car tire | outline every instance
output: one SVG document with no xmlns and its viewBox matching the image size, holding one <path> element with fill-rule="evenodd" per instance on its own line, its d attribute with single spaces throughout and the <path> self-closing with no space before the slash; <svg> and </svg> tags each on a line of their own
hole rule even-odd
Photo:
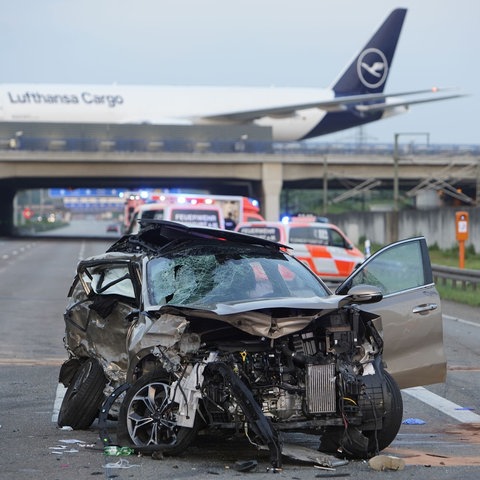
<svg viewBox="0 0 480 480">
<path fill-rule="evenodd" d="M 117 444 L 143 448 L 145 452 L 158 450 L 167 455 L 173 456 L 182 453 L 192 443 L 196 436 L 200 425 L 199 416 L 197 415 L 192 428 L 175 426 L 175 405 L 164 401 L 169 394 L 171 382 L 163 376 L 159 378 L 158 374 L 148 374 L 141 377 L 127 390 L 120 409 L 117 428 Z M 171 424 L 170 429 L 165 425 Z"/>
<path fill-rule="evenodd" d="M 403 403 L 400 389 L 391 375 L 387 372 L 383 371 L 387 393 L 390 395 L 390 409 L 384 414 L 382 428 L 374 431 L 369 430 L 361 432 L 355 428 L 349 429 L 346 436 L 344 428 L 336 428 L 328 429 L 321 438 L 319 450 L 328 453 L 342 453 L 348 457 L 362 459 L 369 458 L 378 454 L 379 452 L 388 447 L 395 438 L 401 426 L 403 415 Z"/>
<path fill-rule="evenodd" d="M 97 360 L 93 359 L 88 359 L 83 362 L 74 375 L 65 393 L 58 416 L 58 424 L 60 427 L 69 426 L 76 430 L 88 429 L 91 425 L 97 416 L 104 399 L 104 390 L 107 380 L 102 368 Z"/>
</svg>

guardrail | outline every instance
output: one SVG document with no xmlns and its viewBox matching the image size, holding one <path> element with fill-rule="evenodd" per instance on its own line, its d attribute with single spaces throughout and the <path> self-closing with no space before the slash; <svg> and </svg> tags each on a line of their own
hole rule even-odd
<svg viewBox="0 0 480 480">
<path fill-rule="evenodd" d="M 480 283 L 480 270 L 467 269 L 463 269 L 438 265 L 432 265 L 433 276 L 436 283 L 440 282 L 445 286 L 449 280 L 454 288 L 456 288 L 458 284 L 464 291 L 470 285 L 473 289 L 477 291 L 477 287 Z"/>
</svg>

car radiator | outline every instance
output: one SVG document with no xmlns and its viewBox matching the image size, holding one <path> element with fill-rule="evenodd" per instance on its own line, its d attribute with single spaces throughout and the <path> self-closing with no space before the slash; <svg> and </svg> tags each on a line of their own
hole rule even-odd
<svg viewBox="0 0 480 480">
<path fill-rule="evenodd" d="M 307 400 L 307 404 L 308 412 L 312 414 L 327 413 L 334 413 L 336 410 L 336 389 L 335 364 L 327 364 L 325 365 L 307 365 L 307 380 L 306 384 Z"/>
</svg>

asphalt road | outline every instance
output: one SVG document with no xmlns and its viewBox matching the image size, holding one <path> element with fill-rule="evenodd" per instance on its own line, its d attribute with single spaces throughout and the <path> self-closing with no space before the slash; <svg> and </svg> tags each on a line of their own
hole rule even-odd
<svg viewBox="0 0 480 480">
<path fill-rule="evenodd" d="M 220 475 L 224 478 L 235 478 L 245 475 L 258 479 L 273 475 L 265 472 L 269 464 L 267 455 L 241 440 L 220 440 L 210 437 L 202 438 L 181 457 L 155 460 L 149 457 L 104 457 L 95 424 L 89 431 L 67 431 L 59 429 L 54 422 L 59 368 L 66 356 L 62 341 L 64 328 L 62 315 L 66 304 L 66 295 L 78 259 L 105 251 L 111 240 L 45 239 L 0 240 L 0 479 L 28 479 L 35 478 L 75 480 L 99 477 L 122 479 L 187 478 L 195 476 L 198 480 Z M 402 472 L 374 472 L 364 461 L 351 461 L 346 465 L 336 466 L 333 471 L 315 468 L 310 462 L 304 463 L 285 458 L 283 471 L 277 474 L 282 478 L 310 479 L 327 476 L 350 477 L 360 480 L 374 478 L 417 478 L 436 480 L 460 478 L 467 480 L 480 478 L 480 404 L 478 398 L 480 387 L 480 320 L 478 311 L 445 302 L 443 306 L 446 350 L 449 366 L 447 382 L 415 391 L 403 392 L 405 419 L 422 420 L 422 424 L 404 424 L 392 445 L 384 452 L 402 457 L 407 464 Z M 256 472 L 241 473 L 232 468 L 236 460 L 258 460 Z M 288 439 L 298 444 L 315 448 L 317 438 L 299 435 Z M 122 469 L 118 461 L 128 462 Z M 435 394 L 427 399 L 428 392 Z"/>
</svg>

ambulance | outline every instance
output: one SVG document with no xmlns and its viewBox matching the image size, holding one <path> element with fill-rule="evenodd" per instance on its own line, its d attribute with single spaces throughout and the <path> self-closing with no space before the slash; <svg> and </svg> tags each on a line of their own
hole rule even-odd
<svg viewBox="0 0 480 480">
<path fill-rule="evenodd" d="M 192 226 L 203 226 L 220 229 L 225 229 L 225 222 L 221 208 L 216 205 L 201 205 L 179 204 L 175 205 L 160 203 L 151 203 L 138 206 L 134 211 L 130 224 L 126 233 L 129 234 L 134 234 L 138 233 L 141 227 L 141 220 L 168 220 L 177 222 Z"/>
<path fill-rule="evenodd" d="M 146 190 L 134 192 L 126 192 L 122 195 L 125 199 L 123 231 L 127 233 L 138 233 L 138 221 L 142 218 L 173 220 L 197 226 L 208 226 L 216 228 L 224 228 L 232 230 L 237 224 L 242 222 L 264 220 L 260 213 L 260 207 L 256 200 L 248 197 L 225 195 L 217 195 L 190 193 L 166 193 L 153 190 Z"/>
<path fill-rule="evenodd" d="M 299 217 L 288 222 L 272 222 L 268 221 L 258 222 L 246 222 L 238 224 L 235 230 L 239 232 L 278 242 L 292 248 L 291 252 L 298 259 L 307 265 L 315 273 L 325 281 L 335 283 L 343 281 L 364 259 L 363 253 L 357 249 L 344 233 L 335 225 L 328 223 L 323 223 L 303 217 Z"/>
</svg>

